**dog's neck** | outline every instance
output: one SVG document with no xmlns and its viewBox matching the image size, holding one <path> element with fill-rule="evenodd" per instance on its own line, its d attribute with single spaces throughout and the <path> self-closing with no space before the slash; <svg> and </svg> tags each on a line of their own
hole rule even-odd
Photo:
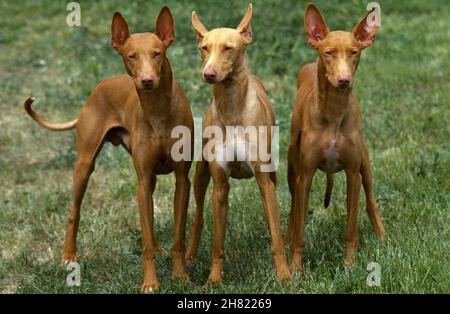
<svg viewBox="0 0 450 314">
<path fill-rule="evenodd" d="M 161 70 L 161 74 L 160 81 L 158 88 L 150 92 L 146 92 L 139 89 L 136 89 L 142 109 L 145 115 L 151 119 L 166 118 L 170 113 L 170 109 L 172 101 L 173 87 L 173 77 L 171 67 L 169 62 L 167 58 L 166 58 Z"/>
<path fill-rule="evenodd" d="M 341 91 L 330 83 L 327 76 L 325 67 L 319 57 L 317 68 L 317 94 L 314 96 L 317 97 L 318 108 L 323 118 L 330 123 L 340 123 L 349 111 L 350 105 L 351 90 L 345 91 Z"/>
<path fill-rule="evenodd" d="M 219 83 L 214 84 L 213 96 L 214 100 L 213 105 L 217 115 L 223 121 L 225 125 L 230 125 L 227 123 L 239 123 L 239 118 L 245 107 L 250 75 L 251 75 L 251 71 L 248 65 L 248 59 L 245 52 L 241 62 L 225 80 Z"/>
</svg>

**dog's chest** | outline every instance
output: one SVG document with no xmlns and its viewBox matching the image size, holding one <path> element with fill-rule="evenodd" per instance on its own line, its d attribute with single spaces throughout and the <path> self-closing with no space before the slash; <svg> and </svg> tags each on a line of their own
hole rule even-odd
<svg viewBox="0 0 450 314">
<path fill-rule="evenodd" d="M 254 116 L 258 114 L 259 103 L 256 91 L 253 87 L 252 82 L 249 82 L 247 94 L 243 104 L 240 107 L 233 104 L 221 104 L 220 107 L 213 103 L 213 115 L 222 127 L 223 133 L 223 137 L 222 141 L 216 141 L 214 147 L 216 160 L 219 166 L 224 169 L 226 174 L 236 178 L 251 178 L 254 174 L 254 170 L 252 162 L 257 159 L 257 147 L 258 127 L 255 126 L 257 123 Z"/>
<path fill-rule="evenodd" d="M 323 158 L 322 162 L 319 167 L 322 171 L 329 173 L 335 173 L 340 171 L 344 168 L 343 167 L 339 160 L 340 156 L 339 148 L 339 144 L 337 140 L 335 139 L 331 139 L 327 144 L 324 149 L 323 152 Z"/>
<path fill-rule="evenodd" d="M 257 158 L 254 157 L 255 147 L 253 141 L 248 138 L 233 132 L 229 130 L 226 135 L 226 139 L 221 143 L 217 141 L 214 147 L 215 159 L 218 165 L 223 169 L 227 176 L 231 176 L 239 179 L 252 177 L 254 174 L 254 168 L 251 161 Z"/>
</svg>

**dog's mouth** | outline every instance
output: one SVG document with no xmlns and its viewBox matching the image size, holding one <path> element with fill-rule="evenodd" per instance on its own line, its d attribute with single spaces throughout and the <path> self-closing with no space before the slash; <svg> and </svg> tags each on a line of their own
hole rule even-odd
<svg viewBox="0 0 450 314">
<path fill-rule="evenodd" d="M 141 82 L 141 81 L 137 79 L 133 79 L 134 83 L 137 90 L 144 93 L 150 93 L 155 91 L 159 86 L 158 82 L 153 81 L 149 82 Z"/>
<path fill-rule="evenodd" d="M 215 78 L 209 78 L 203 77 L 204 81 L 209 84 L 213 84 L 226 83 L 233 81 L 232 77 L 229 75 L 221 79 Z"/>
<path fill-rule="evenodd" d="M 141 84 L 137 83 L 137 88 L 141 91 L 145 93 L 149 93 L 153 92 L 158 88 L 153 84 Z"/>
<path fill-rule="evenodd" d="M 340 82 L 334 79 L 331 79 L 330 76 L 327 75 L 328 81 L 337 91 L 342 92 L 349 92 L 352 88 L 352 82 L 348 81 L 349 82 Z"/>
<path fill-rule="evenodd" d="M 339 91 L 344 92 L 348 91 L 352 88 L 351 87 L 350 85 L 339 85 L 338 88 Z"/>
<path fill-rule="evenodd" d="M 153 92 L 156 88 L 152 86 L 149 86 L 143 85 L 141 89 L 144 92 L 148 93 Z"/>
<path fill-rule="evenodd" d="M 214 78 L 215 79 L 209 78 L 204 77 L 204 81 L 209 84 L 214 84 L 219 82 Z"/>
<path fill-rule="evenodd" d="M 342 92 L 346 92 L 350 90 L 352 86 L 350 82 L 346 83 L 338 83 L 337 85 L 337 89 Z"/>
<path fill-rule="evenodd" d="M 149 85 L 143 84 L 137 81 L 135 81 L 135 86 L 137 91 L 145 93 L 150 93 L 155 91 L 156 90 L 156 86 L 152 85 Z"/>
</svg>

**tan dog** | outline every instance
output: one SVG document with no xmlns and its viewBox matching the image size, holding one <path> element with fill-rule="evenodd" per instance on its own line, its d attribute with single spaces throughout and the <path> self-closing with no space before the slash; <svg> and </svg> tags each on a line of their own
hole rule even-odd
<svg viewBox="0 0 450 314">
<path fill-rule="evenodd" d="M 213 180 L 213 191 L 212 198 L 214 233 L 212 260 L 209 282 L 218 283 L 222 279 L 224 256 L 224 245 L 228 205 L 229 177 L 240 179 L 248 178 L 255 176 L 260 190 L 262 201 L 272 240 L 272 250 L 274 257 L 277 277 L 281 280 L 290 280 L 290 275 L 284 253 L 275 188 L 276 180 L 274 171 L 270 172 L 261 171 L 265 164 L 259 156 L 253 160 L 247 156 L 243 159 L 245 149 L 249 147 L 252 137 L 248 134 L 226 134 L 226 126 L 257 127 L 268 127 L 269 134 L 258 143 L 270 152 L 271 136 L 270 127 L 275 125 L 275 118 L 271 103 L 266 94 L 262 82 L 249 70 L 246 46 L 252 42 L 252 33 L 250 24 L 252 16 L 252 5 L 250 4 L 244 17 L 237 29 L 221 28 L 208 31 L 193 11 L 192 24 L 198 35 L 198 45 L 204 62 L 203 79 L 213 85 L 213 101 L 204 121 L 204 131 L 213 126 L 224 134 L 225 140 L 220 142 L 214 137 L 206 139 L 204 134 L 203 147 L 211 146 L 216 158 L 197 162 L 194 189 L 197 210 L 194 218 L 186 259 L 196 258 L 203 222 L 203 212 L 205 195 L 211 176 Z M 231 150 L 226 150 L 236 159 L 230 160 L 222 158 L 225 154 L 224 142 L 231 144 Z"/>
<path fill-rule="evenodd" d="M 292 197 L 292 205 L 287 237 L 293 237 L 291 269 L 301 271 L 301 258 L 304 246 L 304 219 L 307 211 L 312 180 L 318 167 L 327 174 L 327 186 L 324 207 L 328 206 L 331 194 L 334 173 L 344 170 L 347 177 L 347 233 L 345 243 L 346 264 L 351 266 L 358 243 L 358 232 L 357 228 L 359 197 L 361 180 L 366 194 L 367 211 L 376 234 L 382 238 L 385 232 L 372 188 L 372 177 L 368 152 L 363 140 L 361 113 L 356 99 L 352 93 L 353 77 L 359 62 L 361 51 L 373 44 L 378 27 L 368 23 L 368 15 L 362 19 L 352 32 L 335 31 L 331 33 L 316 7 L 310 3 L 305 14 L 305 27 L 308 43 L 317 50 L 319 57 L 317 62 L 304 66 L 300 71 L 298 77 L 298 89 L 292 115 L 291 128 L 291 138 L 288 155 L 288 176 L 289 186 Z"/>
<path fill-rule="evenodd" d="M 73 203 L 70 210 L 62 262 L 76 261 L 76 237 L 80 215 L 80 208 L 89 178 L 94 169 L 95 160 L 106 140 L 115 145 L 121 145 L 131 154 L 137 174 L 138 181 L 137 190 L 142 237 L 144 276 L 142 291 L 148 292 L 159 288 L 156 270 L 155 254 L 159 247 L 154 231 L 152 195 L 156 184 L 156 175 L 175 172 L 176 182 L 174 213 L 173 277 L 189 280 L 185 269 L 184 248 L 185 227 L 190 187 L 190 182 L 188 177 L 191 161 L 174 161 L 171 156 L 171 148 L 176 139 L 171 138 L 171 131 L 176 126 L 187 126 L 193 133 L 193 118 L 187 98 L 173 77 L 170 65 L 166 55 L 166 50 L 175 40 L 173 18 L 168 8 L 164 6 L 158 18 L 155 33 L 129 34 L 127 23 L 119 13 L 115 13 L 112 22 L 112 44 L 122 57 L 128 74 L 109 78 L 101 82 L 92 93 L 76 119 L 70 122 L 61 124 L 51 124 L 37 114 L 31 109 L 32 99 L 28 99 L 24 105 L 26 110 L 35 121 L 47 128 L 58 131 L 77 128 L 77 160 L 73 176 Z"/>
</svg>

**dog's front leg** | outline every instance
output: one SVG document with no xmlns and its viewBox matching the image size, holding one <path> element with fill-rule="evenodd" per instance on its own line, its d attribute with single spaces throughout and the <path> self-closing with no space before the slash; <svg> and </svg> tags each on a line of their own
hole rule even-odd
<svg viewBox="0 0 450 314">
<path fill-rule="evenodd" d="M 297 138 L 293 138 L 289 147 L 288 152 L 288 167 L 287 176 L 289 189 L 291 196 L 291 208 L 289 218 L 288 227 L 285 235 L 284 242 L 285 245 L 289 244 L 292 240 L 294 236 L 294 214 L 296 190 L 295 189 L 296 180 L 298 176 L 298 172 L 297 167 L 299 155 L 300 155 L 299 150 L 299 141 Z"/>
<path fill-rule="evenodd" d="M 185 237 L 187 213 L 189 201 L 189 196 L 191 183 L 188 177 L 188 173 L 190 168 L 190 164 L 184 163 L 183 169 L 176 171 L 176 187 L 174 201 L 174 236 L 173 253 L 172 257 L 173 261 L 172 279 L 182 279 L 189 283 L 189 277 L 185 269 L 185 246 L 184 241 Z"/>
<path fill-rule="evenodd" d="M 358 244 L 358 217 L 359 197 L 361 185 L 361 176 L 359 172 L 360 171 L 346 170 L 347 182 L 347 231 L 345 243 L 345 265 L 349 266 L 353 265 L 355 252 Z"/>
<path fill-rule="evenodd" d="M 296 178 L 295 193 L 296 193 L 295 200 L 293 218 L 294 216 L 294 238 L 291 244 L 291 271 L 295 273 L 296 269 L 300 274 L 302 271 L 302 258 L 304 247 L 304 238 L 305 216 L 308 209 L 311 186 L 313 177 L 315 172 L 314 167 L 300 170 L 300 175 Z"/>
<path fill-rule="evenodd" d="M 153 232 L 154 246 L 157 253 L 161 253 L 167 255 L 169 254 L 166 249 L 161 246 L 155 234 L 154 229 Z M 152 198 L 156 187 L 157 179 L 156 175 L 154 173 L 151 177 L 151 181 L 150 182 L 151 189 L 149 197 Z"/>
<path fill-rule="evenodd" d="M 228 207 L 228 196 L 230 187 L 227 176 L 222 168 L 215 163 L 211 163 L 212 167 L 210 168 L 213 181 L 212 206 L 213 210 L 212 217 L 214 230 L 213 239 L 213 248 L 211 266 L 210 274 L 208 280 L 210 282 L 214 284 L 218 283 L 221 281 L 223 273 L 224 253 L 224 246 L 226 226 Z"/>
<path fill-rule="evenodd" d="M 153 204 L 153 198 L 150 196 L 152 187 L 151 180 L 156 158 L 155 159 L 148 148 L 150 145 L 146 144 L 146 148 L 138 149 L 140 148 L 134 149 L 133 161 L 136 169 L 138 181 L 137 184 L 137 194 L 140 217 L 140 221 L 142 236 L 142 256 L 144 271 L 144 278 L 141 290 L 143 292 L 150 292 L 159 289 L 160 285 L 156 273 L 156 260 L 155 256 L 156 250 L 155 246 L 156 240 L 154 237 Z"/>
<path fill-rule="evenodd" d="M 265 214 L 269 227 L 272 243 L 272 251 L 274 258 L 276 272 L 277 278 L 281 281 L 289 281 L 291 278 L 290 272 L 285 257 L 283 239 L 281 233 L 279 212 L 277 202 L 276 196 L 275 183 L 271 180 L 269 172 L 261 172 L 257 171 L 255 175 L 260 191 Z"/>
</svg>

